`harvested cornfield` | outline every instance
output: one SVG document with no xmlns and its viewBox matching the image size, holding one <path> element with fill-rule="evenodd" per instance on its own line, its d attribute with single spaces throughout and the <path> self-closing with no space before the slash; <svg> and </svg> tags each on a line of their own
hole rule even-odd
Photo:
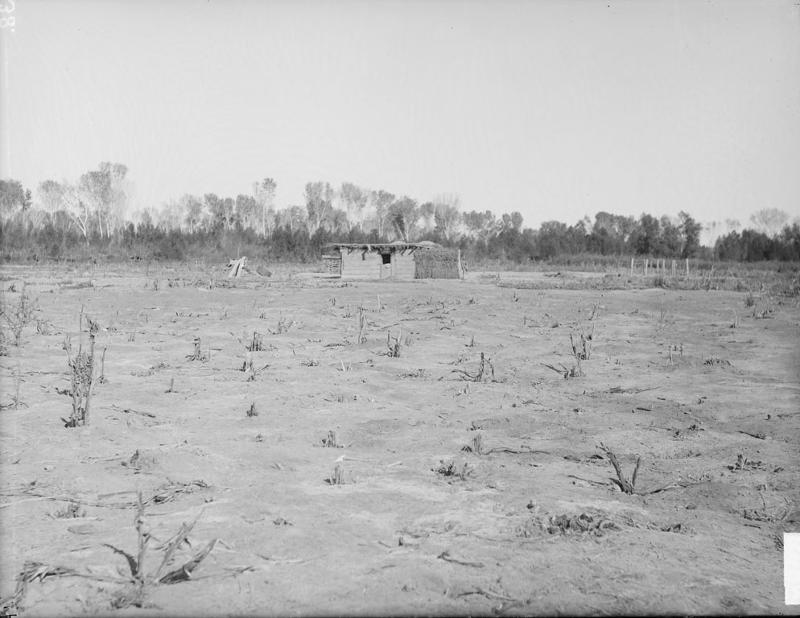
<svg viewBox="0 0 800 618">
<path fill-rule="evenodd" d="M 5 265 L 0 281 L 6 316 L 30 315 L 11 339 L 0 361 L 0 607 L 22 616 L 135 615 L 474 615 L 501 616 L 572 614 L 798 615 L 784 600 L 784 533 L 800 532 L 799 307 L 793 298 L 768 293 L 654 288 L 594 289 L 600 273 L 471 272 L 462 280 L 344 280 L 307 274 L 281 264 L 270 279 L 247 273 L 228 280 L 224 267 L 203 271 L 195 264 Z M 80 349 L 89 357 L 95 341 L 91 389 L 78 388 L 70 362 Z M 90 394 L 90 414 L 71 424 L 74 397 Z M 500 286 L 505 282 L 550 284 L 550 290 Z M 558 289 L 566 281 L 583 289 Z"/>
<path fill-rule="evenodd" d="M 415 268 L 415 279 L 438 278 L 450 278 L 452 279 L 461 278 L 462 272 L 460 261 L 460 252 L 446 249 L 429 249 L 422 251 L 416 251 L 414 254 Z"/>
</svg>

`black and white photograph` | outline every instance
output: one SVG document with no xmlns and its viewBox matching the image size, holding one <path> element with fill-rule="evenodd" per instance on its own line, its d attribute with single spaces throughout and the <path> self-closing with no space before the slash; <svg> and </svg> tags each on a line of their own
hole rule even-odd
<svg viewBox="0 0 800 618">
<path fill-rule="evenodd" d="M 800 0 L 0 0 L 0 616 L 403 616 L 800 615 Z"/>
</svg>

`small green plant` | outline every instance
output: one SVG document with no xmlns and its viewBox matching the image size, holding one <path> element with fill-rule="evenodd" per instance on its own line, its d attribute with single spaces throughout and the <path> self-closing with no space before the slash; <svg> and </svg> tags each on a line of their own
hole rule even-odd
<svg viewBox="0 0 800 618">
<path fill-rule="evenodd" d="M 256 408 L 256 406 L 255 402 L 251 402 L 250 406 L 246 412 L 246 416 L 249 418 L 255 417 L 259 414 Z"/>
</svg>

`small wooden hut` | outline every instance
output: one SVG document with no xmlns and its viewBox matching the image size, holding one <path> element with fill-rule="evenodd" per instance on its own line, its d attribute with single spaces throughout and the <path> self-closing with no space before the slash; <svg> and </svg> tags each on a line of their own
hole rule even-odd
<svg viewBox="0 0 800 618">
<path fill-rule="evenodd" d="M 445 249 L 435 243 L 427 241 L 416 243 L 397 241 L 390 243 L 359 244 L 355 243 L 334 243 L 326 247 L 328 253 L 323 256 L 327 272 L 344 278 L 359 279 L 385 279 L 408 280 L 423 278 L 463 278 L 463 272 L 459 251 Z"/>
</svg>

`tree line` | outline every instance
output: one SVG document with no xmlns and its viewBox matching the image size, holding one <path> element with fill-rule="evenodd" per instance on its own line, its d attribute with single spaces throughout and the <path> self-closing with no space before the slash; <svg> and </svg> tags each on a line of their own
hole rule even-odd
<svg viewBox="0 0 800 618">
<path fill-rule="evenodd" d="M 155 208 L 129 214 L 129 204 L 132 187 L 125 164 L 104 162 L 79 177 L 76 182 L 45 180 L 36 187 L 35 193 L 15 180 L 0 180 L 0 241 L 5 259 L 55 259 L 104 254 L 110 257 L 173 259 L 237 253 L 274 260 L 305 261 L 318 259 L 329 242 L 370 242 L 431 240 L 449 247 L 458 247 L 472 260 L 493 259 L 522 263 L 585 254 L 608 256 L 638 255 L 659 258 L 684 258 L 697 257 L 744 261 L 773 260 L 800 260 L 800 226 L 776 209 L 759 211 L 751 218 L 752 228 L 734 229 L 718 238 L 713 248 L 700 246 L 701 225 L 688 212 L 680 212 L 677 218 L 644 214 L 637 218 L 601 212 L 572 224 L 549 220 L 536 229 L 523 226 L 523 216 L 517 211 L 495 215 L 491 210 L 462 212 L 457 194 L 441 194 L 426 202 L 382 190 L 372 190 L 347 181 L 336 187 L 325 181 L 307 182 L 301 204 L 276 207 L 276 180 L 266 177 L 253 183 L 250 192 L 232 197 L 209 193 L 202 195 L 184 195 Z"/>
</svg>

